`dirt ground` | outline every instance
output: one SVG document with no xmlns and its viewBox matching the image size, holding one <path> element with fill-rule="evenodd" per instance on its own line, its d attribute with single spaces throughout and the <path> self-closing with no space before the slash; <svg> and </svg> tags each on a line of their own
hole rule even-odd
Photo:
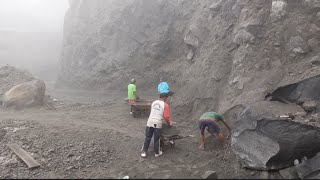
<svg viewBox="0 0 320 180">
<path fill-rule="evenodd" d="M 55 110 L 45 106 L 39 109 L 34 108 L 21 110 L 7 109 L 1 109 L 0 114 L 0 178 L 122 178 L 127 175 L 131 178 L 200 178 L 205 171 L 210 170 L 216 171 L 219 178 L 231 178 L 250 177 L 257 173 L 240 168 L 235 156 L 229 146 L 224 150 L 217 140 L 212 137 L 206 138 L 207 144 L 205 152 L 199 150 L 197 124 L 190 119 L 177 119 L 174 114 L 175 108 L 171 110 L 173 115 L 172 119 L 176 122 L 176 126 L 181 130 L 181 135 L 195 135 L 193 137 L 177 140 L 174 148 L 169 147 L 165 150 L 163 155 L 158 158 L 154 157 L 153 142 L 149 148 L 148 156 L 144 159 L 140 157 L 140 152 L 144 138 L 145 127 L 148 117 L 134 118 L 129 114 L 129 107 L 125 102 L 126 92 L 91 92 L 76 90 L 57 90 L 49 89 L 47 94 L 59 101 L 54 103 Z M 14 154 L 6 144 L 15 142 L 32 155 L 42 166 L 32 170 Z M 140 93 L 143 98 L 153 99 L 157 98 L 156 94 L 148 93 Z"/>
</svg>

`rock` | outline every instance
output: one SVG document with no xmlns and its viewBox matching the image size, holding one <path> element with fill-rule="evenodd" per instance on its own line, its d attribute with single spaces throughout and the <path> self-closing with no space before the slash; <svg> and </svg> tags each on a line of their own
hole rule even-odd
<svg viewBox="0 0 320 180">
<path fill-rule="evenodd" d="M 282 17 L 287 13 L 286 9 L 287 5 L 287 2 L 284 0 L 272 0 L 272 4 L 271 11 L 270 15 L 272 19 L 272 21 L 274 21 Z"/>
<path fill-rule="evenodd" d="M 52 153 L 54 152 L 54 149 L 51 149 L 47 152 Z"/>
<path fill-rule="evenodd" d="M 187 55 L 187 59 L 190 60 L 192 60 L 194 56 L 193 50 L 191 49 L 190 49 Z"/>
<path fill-rule="evenodd" d="M 241 31 L 240 29 L 234 37 L 233 40 L 234 43 L 239 45 L 244 44 L 253 43 L 255 38 L 252 34 L 243 29 L 241 29 Z"/>
<path fill-rule="evenodd" d="M 69 166 L 67 169 L 69 172 L 70 170 L 76 168 L 74 166 Z"/>
<path fill-rule="evenodd" d="M 184 42 L 189 45 L 193 47 L 193 48 L 197 48 L 199 45 L 199 41 L 197 37 L 193 34 L 191 30 L 189 30 L 187 34 L 184 38 Z"/>
<path fill-rule="evenodd" d="M 73 157 L 75 155 L 71 152 L 69 153 L 68 153 L 67 157 Z"/>
<path fill-rule="evenodd" d="M 302 106 L 303 107 L 305 111 L 312 112 L 310 111 L 315 111 L 317 106 L 317 101 L 305 101 Z"/>
<path fill-rule="evenodd" d="M 306 154 L 320 151 L 320 140 L 317 134 L 320 134 L 320 128 L 313 126 L 296 122 L 289 119 L 283 119 L 276 117 L 286 112 L 287 113 L 303 112 L 304 110 L 300 107 L 294 104 L 286 104 L 278 102 L 261 101 L 250 105 L 241 113 L 234 126 L 235 127 L 231 142 L 232 148 L 239 160 L 241 165 L 247 168 L 259 170 L 264 170 L 279 169 L 291 166 L 293 161 L 297 158 L 301 158 Z"/>
<path fill-rule="evenodd" d="M 261 60 L 255 65 L 256 68 L 261 71 L 262 70 L 270 70 L 271 68 L 271 62 L 270 58 L 265 58 Z"/>
<path fill-rule="evenodd" d="M 7 91 L 3 97 L 3 105 L 6 107 L 12 106 L 21 107 L 29 107 L 38 105 L 42 105 L 45 93 L 45 89 L 46 89 L 45 83 L 41 80 L 34 80 L 12 87 L 8 92 Z"/>
<path fill-rule="evenodd" d="M 295 167 L 290 167 L 288 168 L 287 168 L 279 170 L 280 175 L 285 179 L 298 179 L 298 175 L 296 170 Z"/>
<path fill-rule="evenodd" d="M 217 173 L 214 171 L 206 171 L 202 176 L 201 175 L 202 179 L 218 179 Z"/>
<path fill-rule="evenodd" d="M 320 154 L 317 155 L 313 157 L 308 160 L 304 161 L 300 164 L 296 165 L 295 168 L 300 178 L 305 179 L 318 179 L 320 178 L 320 174 L 319 170 L 320 166 Z"/>
<path fill-rule="evenodd" d="M 262 171 L 259 176 L 259 179 L 269 179 L 269 172 L 267 171 Z"/>
<path fill-rule="evenodd" d="M 45 157 L 47 157 L 49 154 L 49 152 L 44 152 L 42 155 Z"/>
<path fill-rule="evenodd" d="M 222 7 L 221 4 L 223 1 L 221 0 L 220 1 L 214 2 L 210 5 L 209 9 L 212 11 L 216 11 L 214 12 L 220 11 L 221 7 Z"/>
<path fill-rule="evenodd" d="M 299 54 L 303 54 L 308 52 L 308 48 L 307 44 L 302 37 L 298 36 L 293 36 L 293 38 L 292 36 L 287 44 L 287 47 L 289 51 L 295 53 Z"/>
<path fill-rule="evenodd" d="M 303 104 L 303 102 L 308 101 L 318 100 L 318 97 L 320 97 L 320 75 L 319 75 L 300 81 L 296 83 L 290 84 L 280 87 L 265 97 L 270 99 L 271 100 L 281 101 L 281 99 L 292 103 Z"/>
<path fill-rule="evenodd" d="M 192 174 L 192 176 L 198 176 L 200 172 L 201 171 L 194 171 Z"/>
</svg>

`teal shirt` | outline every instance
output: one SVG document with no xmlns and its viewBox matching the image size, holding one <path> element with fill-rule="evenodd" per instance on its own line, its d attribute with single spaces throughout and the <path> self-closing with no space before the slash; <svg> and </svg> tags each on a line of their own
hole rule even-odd
<svg viewBox="0 0 320 180">
<path fill-rule="evenodd" d="M 215 112 L 205 112 L 200 118 L 200 120 L 207 120 L 220 121 L 224 121 L 224 117 L 221 115 Z"/>
</svg>

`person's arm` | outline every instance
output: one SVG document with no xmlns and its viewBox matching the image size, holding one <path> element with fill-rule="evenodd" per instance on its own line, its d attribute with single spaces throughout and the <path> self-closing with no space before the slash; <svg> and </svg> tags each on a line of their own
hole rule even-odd
<svg viewBox="0 0 320 180">
<path fill-rule="evenodd" d="M 135 94 L 136 99 L 140 99 L 139 98 L 137 91 L 134 91 L 134 96 Z"/>
<path fill-rule="evenodd" d="M 133 92 L 136 99 L 140 99 L 139 98 L 138 94 L 136 90 L 136 86 L 133 87 Z"/>
<path fill-rule="evenodd" d="M 230 133 L 231 131 L 231 129 L 227 122 L 223 121 L 222 121 L 225 126 L 226 126 L 229 131 Z"/>
<path fill-rule="evenodd" d="M 172 125 L 170 119 L 170 114 L 169 105 L 166 103 L 164 103 L 164 108 L 163 117 L 165 121 L 166 121 L 169 127 Z"/>
<path fill-rule="evenodd" d="M 161 83 L 159 83 L 158 86 L 158 92 L 160 95 L 161 91 Z"/>
</svg>

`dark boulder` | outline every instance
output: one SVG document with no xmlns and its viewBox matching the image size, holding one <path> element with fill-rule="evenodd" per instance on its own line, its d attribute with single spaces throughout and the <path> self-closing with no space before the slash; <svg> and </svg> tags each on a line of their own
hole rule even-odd
<svg viewBox="0 0 320 180">
<path fill-rule="evenodd" d="M 305 124 L 298 117 L 294 120 L 287 118 L 281 118 L 278 116 L 288 113 L 305 113 L 302 108 L 294 104 L 285 104 L 280 102 L 266 101 L 253 103 L 242 112 L 236 122 L 234 132 L 232 136 L 232 147 L 242 166 L 253 169 L 262 170 L 279 169 L 292 166 L 295 159 L 300 159 L 306 155 L 315 154 L 320 151 L 320 128 L 318 127 Z"/>
</svg>

